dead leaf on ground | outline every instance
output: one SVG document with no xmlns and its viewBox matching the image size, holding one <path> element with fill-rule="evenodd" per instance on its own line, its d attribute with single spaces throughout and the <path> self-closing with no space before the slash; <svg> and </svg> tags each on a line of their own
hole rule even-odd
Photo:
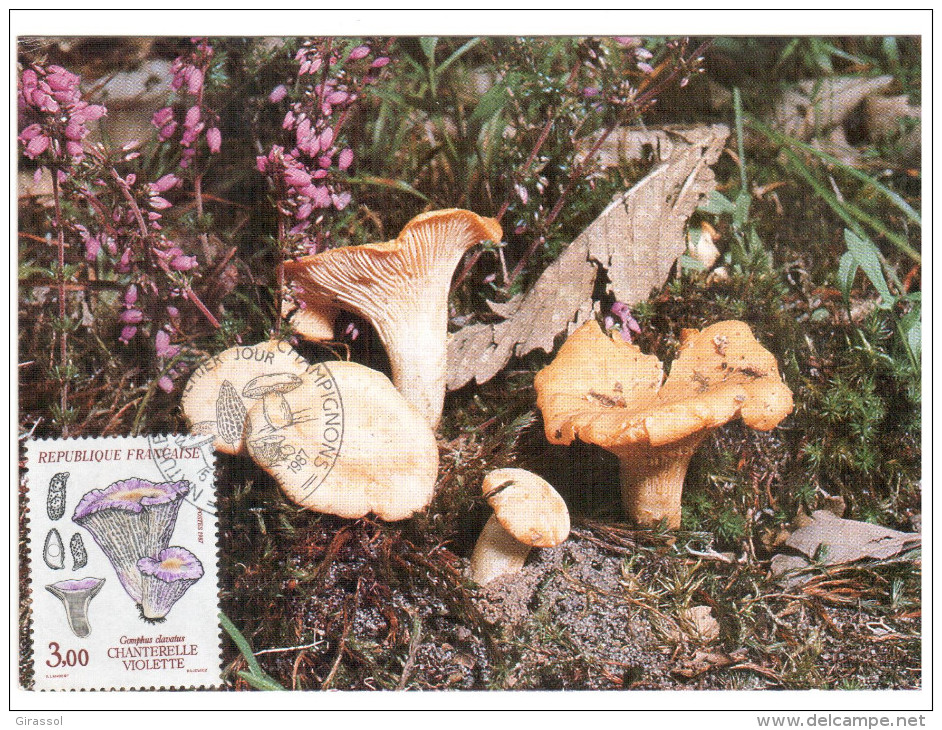
<svg viewBox="0 0 942 730">
<path fill-rule="evenodd" d="M 769 121 L 774 128 L 783 133 L 806 141 L 820 133 L 844 123 L 857 106 L 868 97 L 883 91 L 893 82 L 893 76 L 887 75 L 872 78 L 850 77 L 832 77 L 802 81 L 795 87 L 787 90 L 781 95 L 772 112 Z"/>
<path fill-rule="evenodd" d="M 772 572 L 790 584 L 804 582 L 794 576 L 787 575 L 806 568 L 812 560 L 827 565 L 848 563 L 863 559 L 886 559 L 921 546 L 921 535 L 917 533 L 904 533 L 875 524 L 839 518 L 829 510 L 817 510 L 785 540 L 785 545 L 800 552 L 806 557 L 782 554 L 774 556 L 771 563 Z"/>
<path fill-rule="evenodd" d="M 731 654 L 701 650 L 697 650 L 693 656 L 680 662 L 670 670 L 672 674 L 687 678 L 694 678 L 711 670 L 730 666 L 745 660 L 745 650 L 740 650 Z"/>
<path fill-rule="evenodd" d="M 676 260 L 685 250 L 684 226 L 702 199 L 715 188 L 715 180 L 710 166 L 718 159 L 730 130 L 724 124 L 683 129 L 665 129 L 644 133 L 661 163 L 636 185 L 612 202 L 584 232 L 547 268 L 527 294 L 504 305 L 492 305 L 491 310 L 507 318 L 502 322 L 470 324 L 449 337 L 448 389 L 454 390 L 473 380 L 483 384 L 503 368 L 513 355 L 519 357 L 538 348 L 552 353 L 556 336 L 565 330 L 569 334 L 593 315 L 596 305 L 592 297 L 599 265 L 607 271 L 608 289 L 617 300 L 630 304 L 647 299 L 651 290 L 664 284 Z"/>
<path fill-rule="evenodd" d="M 720 627 L 718 621 L 712 616 L 712 609 L 708 606 L 694 606 L 678 612 L 676 623 L 666 628 L 667 638 L 675 642 L 690 640 L 702 644 L 708 644 L 718 640 L 720 633 Z"/>
</svg>

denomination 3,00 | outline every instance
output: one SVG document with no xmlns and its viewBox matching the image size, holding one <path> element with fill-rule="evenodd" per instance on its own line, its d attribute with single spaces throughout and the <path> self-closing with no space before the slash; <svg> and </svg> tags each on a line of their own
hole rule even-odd
<svg viewBox="0 0 942 730">
<path fill-rule="evenodd" d="M 89 660 L 89 656 L 87 650 L 81 649 L 77 651 L 70 649 L 66 651 L 64 657 L 60 652 L 60 647 L 58 643 L 50 641 L 49 648 L 52 657 L 45 662 L 51 668 L 55 668 L 63 666 L 69 667 L 80 666 L 87 666 Z"/>
</svg>

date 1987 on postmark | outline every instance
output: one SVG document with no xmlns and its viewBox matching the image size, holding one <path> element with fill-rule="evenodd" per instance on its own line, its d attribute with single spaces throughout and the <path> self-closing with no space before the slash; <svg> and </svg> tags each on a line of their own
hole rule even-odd
<svg viewBox="0 0 942 730">
<path fill-rule="evenodd" d="M 31 588 L 34 689 L 41 690 L 204 688 L 219 686 L 221 669 L 214 469 L 211 441 L 190 436 L 39 440 L 27 442 L 29 584 Z"/>
</svg>

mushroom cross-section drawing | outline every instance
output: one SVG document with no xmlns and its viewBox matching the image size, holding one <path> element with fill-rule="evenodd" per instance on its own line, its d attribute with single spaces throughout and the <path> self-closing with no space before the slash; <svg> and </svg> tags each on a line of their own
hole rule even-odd
<svg viewBox="0 0 942 730">
<path fill-rule="evenodd" d="M 241 393 L 244 397 L 255 400 L 261 399 L 263 403 L 263 413 L 268 423 L 274 428 L 278 428 L 289 425 L 293 422 L 293 414 L 283 395 L 298 387 L 302 382 L 299 376 L 286 372 L 280 372 L 258 376 L 245 385 Z"/>
<path fill-rule="evenodd" d="M 58 598 L 62 603 L 65 609 L 67 621 L 70 629 L 76 637 L 83 638 L 91 634 L 91 627 L 88 614 L 90 602 L 100 591 L 106 580 L 90 577 L 76 580 L 65 580 L 45 586 L 46 590 Z"/>
<path fill-rule="evenodd" d="M 569 537 L 570 519 L 568 509 L 563 499 L 550 484 L 537 475 L 520 468 L 505 468 L 489 472 L 482 484 L 483 495 L 494 511 L 482 530 L 471 557 L 469 575 L 475 581 L 483 585 L 502 575 L 515 573 L 522 568 L 532 547 L 555 547 Z"/>
<path fill-rule="evenodd" d="M 92 490 L 84 495 L 77 506 L 72 518 L 74 522 L 89 531 L 112 565 L 124 589 L 135 603 L 140 603 L 143 595 L 142 579 L 137 564 L 141 558 L 155 555 L 168 546 L 182 500 L 190 492 L 190 482 L 183 480 L 176 482 L 154 483 L 144 479 L 131 478 L 116 482 L 103 489 Z"/>
<path fill-rule="evenodd" d="M 311 510 L 355 519 L 372 513 L 387 521 L 403 520 L 426 506 L 432 498 L 438 471 L 438 447 L 432 429 L 383 374 L 352 362 L 317 363 L 297 388 L 283 394 L 292 413 L 306 407 L 308 415 L 276 428 L 268 421 L 264 403 L 256 403 L 249 412 L 245 437 L 249 454 L 263 469 L 273 476 L 291 501 Z"/>
<path fill-rule="evenodd" d="M 682 486 L 692 454 L 710 431 L 738 417 L 749 427 L 764 431 L 772 429 L 793 409 L 792 394 L 780 375 L 775 357 L 757 342 L 747 324 L 737 321 L 723 321 L 701 330 L 684 330 L 677 360 L 662 385 L 663 367 L 656 357 L 642 354 L 638 346 L 606 336 L 593 319 L 570 335 L 551 364 L 537 374 L 534 383 L 538 395 L 537 404 L 543 415 L 546 437 L 551 443 L 569 445 L 575 440 L 599 446 L 615 454 L 620 460 L 622 500 L 629 517 L 640 525 L 653 526 L 664 520 L 671 529 L 680 526 Z"/>
<path fill-rule="evenodd" d="M 296 300 L 309 303 L 312 311 L 321 311 L 330 306 L 349 310 L 369 320 L 382 340 L 389 358 L 394 384 L 435 429 L 439 425 L 445 393 L 447 354 L 448 293 L 454 270 L 465 252 L 472 246 L 486 240 L 499 241 L 503 233 L 497 221 L 466 210 L 448 209 L 422 214 L 410 220 L 394 241 L 338 248 L 285 263 L 285 275 L 293 284 Z M 304 337 L 305 331 L 302 326 L 298 332 Z"/>
</svg>

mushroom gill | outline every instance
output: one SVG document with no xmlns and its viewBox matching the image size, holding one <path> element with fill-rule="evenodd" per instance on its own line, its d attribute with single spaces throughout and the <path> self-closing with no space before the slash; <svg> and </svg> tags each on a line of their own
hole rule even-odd
<svg viewBox="0 0 942 730">
<path fill-rule="evenodd" d="M 500 241 L 502 230 L 496 221 L 459 208 L 426 213 L 413 218 L 394 241 L 333 249 L 284 264 L 286 276 L 293 284 L 296 298 L 320 312 L 326 304 L 354 312 L 370 321 L 385 346 L 392 370 L 392 379 L 397 388 L 434 428 L 439 424 L 444 400 L 447 353 L 448 294 L 453 273 L 463 254 L 472 246 L 484 240 Z"/>
</svg>

